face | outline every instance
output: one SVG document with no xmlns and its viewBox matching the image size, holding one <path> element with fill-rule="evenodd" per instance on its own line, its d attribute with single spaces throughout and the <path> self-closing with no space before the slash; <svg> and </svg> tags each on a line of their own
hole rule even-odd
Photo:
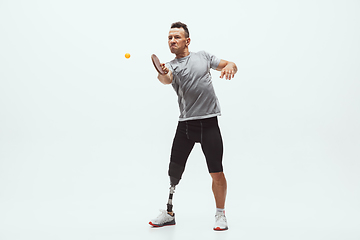
<svg viewBox="0 0 360 240">
<path fill-rule="evenodd" d="M 182 28 L 171 28 L 169 32 L 168 41 L 169 47 L 171 52 L 175 54 L 183 53 L 190 43 L 190 38 L 185 38 L 185 30 Z"/>
</svg>

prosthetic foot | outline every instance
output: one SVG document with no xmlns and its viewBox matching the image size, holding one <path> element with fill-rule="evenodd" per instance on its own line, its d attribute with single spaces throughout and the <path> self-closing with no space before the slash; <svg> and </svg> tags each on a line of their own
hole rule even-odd
<svg viewBox="0 0 360 240">
<path fill-rule="evenodd" d="M 168 212 L 164 210 L 160 210 L 161 212 L 161 214 L 156 218 L 150 221 L 149 224 L 153 226 L 154 227 L 160 227 L 172 225 L 175 225 L 175 215 L 171 216 L 171 215 L 167 213 Z"/>
</svg>

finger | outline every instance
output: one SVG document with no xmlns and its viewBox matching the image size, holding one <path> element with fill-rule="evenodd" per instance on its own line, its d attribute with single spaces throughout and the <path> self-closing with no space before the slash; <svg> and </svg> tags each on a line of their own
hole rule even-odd
<svg viewBox="0 0 360 240">
<path fill-rule="evenodd" d="M 228 80 L 228 69 L 224 68 L 222 71 L 222 77 L 225 77 L 226 80 Z"/>
<path fill-rule="evenodd" d="M 221 72 L 220 78 L 223 78 L 225 74 L 224 68 Z"/>
<path fill-rule="evenodd" d="M 229 80 L 231 79 L 230 75 L 230 71 L 229 69 L 226 73 L 226 79 Z"/>
<path fill-rule="evenodd" d="M 229 74 L 229 80 L 231 80 L 232 79 L 234 75 L 233 70 L 231 70 Z"/>
<path fill-rule="evenodd" d="M 229 70 L 228 73 L 228 80 L 231 80 L 234 76 L 234 71 L 233 70 Z"/>
<path fill-rule="evenodd" d="M 167 70 L 167 66 L 166 68 L 165 64 L 161 64 L 161 67 L 164 71 Z"/>
</svg>

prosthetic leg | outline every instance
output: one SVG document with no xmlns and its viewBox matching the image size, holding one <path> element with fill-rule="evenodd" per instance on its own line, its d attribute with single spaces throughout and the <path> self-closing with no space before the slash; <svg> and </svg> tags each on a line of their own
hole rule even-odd
<svg viewBox="0 0 360 240">
<path fill-rule="evenodd" d="M 172 207 L 173 207 L 172 203 L 173 195 L 175 191 L 175 187 L 179 182 L 183 173 L 185 168 L 182 166 L 176 163 L 172 162 L 171 161 L 169 165 L 169 169 L 168 173 L 170 178 L 170 190 L 169 197 L 167 205 L 167 212 L 172 212 Z"/>
<path fill-rule="evenodd" d="M 171 185 L 170 190 L 169 197 L 167 205 L 167 210 L 168 214 L 170 212 L 172 212 L 172 206 L 173 208 L 172 202 L 173 194 L 175 191 L 175 185 Z"/>
</svg>

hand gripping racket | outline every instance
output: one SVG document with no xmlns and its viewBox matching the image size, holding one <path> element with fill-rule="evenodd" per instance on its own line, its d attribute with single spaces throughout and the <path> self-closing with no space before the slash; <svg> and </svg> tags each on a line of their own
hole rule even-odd
<svg viewBox="0 0 360 240">
<path fill-rule="evenodd" d="M 164 75 L 166 74 L 163 70 L 161 66 L 160 62 L 158 58 L 155 54 L 152 54 L 151 57 L 153 63 L 155 68 L 158 72 L 159 74 Z"/>
</svg>

